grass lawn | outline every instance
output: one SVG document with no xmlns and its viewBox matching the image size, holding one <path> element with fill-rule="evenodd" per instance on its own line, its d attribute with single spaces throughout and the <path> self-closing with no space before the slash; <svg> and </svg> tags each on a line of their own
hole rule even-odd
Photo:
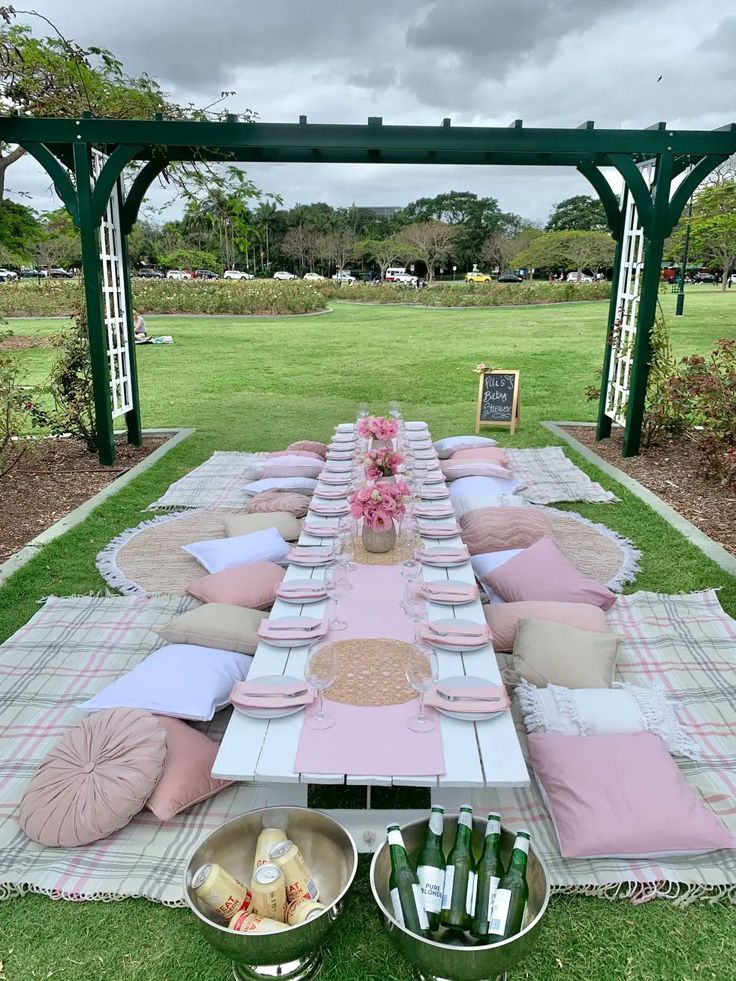
<svg viewBox="0 0 736 981">
<path fill-rule="evenodd" d="M 427 419 L 435 437 L 473 430 L 477 381 L 472 369 L 481 360 L 499 367 L 521 369 L 522 429 L 514 438 L 498 436 L 507 445 L 543 445 L 554 441 L 537 423 L 542 419 L 593 420 L 596 406 L 584 400 L 584 389 L 595 381 L 601 362 L 607 303 L 579 303 L 544 307 L 479 310 L 415 309 L 337 304 L 331 314 L 307 318 L 264 319 L 149 317 L 149 332 L 174 334 L 175 345 L 138 348 L 144 426 L 197 426 L 196 434 L 99 509 L 83 524 L 52 544 L 0 589 L 0 641 L 30 618 L 42 596 L 89 592 L 104 587 L 93 563 L 97 551 L 120 531 L 141 521 L 141 510 L 174 480 L 218 449 L 278 449 L 297 437 L 327 438 L 335 422 L 352 417 L 356 401 L 365 400 L 379 411 L 392 397 L 401 400 L 408 417 Z M 0 905 L 0 981 L 48 978 L 160 981 L 219 981 L 229 976 L 227 961 L 204 944 L 186 912 L 135 900 L 109 904 L 73 904 L 29 896 Z M 736 933 L 733 909 L 700 904 L 682 912 L 663 900 L 640 906 L 581 897 L 553 899 L 542 940 L 513 977 L 536 979 L 728 979 L 736 976 Z M 572 508 L 632 538 L 645 554 L 635 588 L 677 592 L 719 585 L 724 608 L 736 616 L 736 583 L 640 502 L 579 458 L 575 461 L 622 498 L 616 505 L 576 505 Z M 367 861 L 363 859 L 349 910 L 327 953 L 323 977 L 329 981 L 408 981 L 410 974 L 380 930 L 367 885 Z M 688 290 L 685 317 L 670 321 L 676 354 L 706 353 L 718 338 L 736 335 L 736 290 L 724 295 L 706 286 Z M 19 354 L 29 384 L 42 384 L 55 352 L 38 348 Z M 14 320 L 11 325 L 16 334 L 39 335 L 58 331 L 59 320 Z M 674 296 L 662 295 L 666 314 L 674 313 Z"/>
</svg>

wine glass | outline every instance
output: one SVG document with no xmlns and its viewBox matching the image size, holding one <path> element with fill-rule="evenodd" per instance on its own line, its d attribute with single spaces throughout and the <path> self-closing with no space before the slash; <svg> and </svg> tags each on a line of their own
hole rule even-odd
<svg viewBox="0 0 736 981">
<path fill-rule="evenodd" d="M 425 461 L 415 460 L 413 471 L 417 497 L 421 497 L 421 492 L 427 477 L 427 465 Z"/>
<path fill-rule="evenodd" d="M 404 596 L 401 606 L 406 614 L 415 624 L 415 637 L 419 637 L 420 629 L 419 625 L 426 612 L 426 600 L 419 591 L 416 581 L 407 581 L 405 589 Z"/>
<path fill-rule="evenodd" d="M 369 408 L 366 402 L 360 402 L 357 406 L 356 417 L 356 421 L 360 422 L 359 421 L 364 418 L 367 418 L 369 414 Z"/>
<path fill-rule="evenodd" d="M 324 580 L 326 595 L 334 601 L 334 614 L 328 625 L 330 630 L 339 631 L 346 629 L 348 625 L 345 621 L 340 619 L 338 612 L 338 606 L 340 599 L 344 596 L 347 591 L 347 584 L 344 570 L 338 566 L 334 566 L 325 570 Z"/>
<path fill-rule="evenodd" d="M 305 670 L 305 680 L 311 684 L 318 692 L 318 706 L 317 713 L 313 715 L 308 714 L 305 720 L 305 725 L 314 729 L 329 729 L 335 724 L 335 719 L 324 712 L 323 694 L 336 680 L 338 673 L 338 664 L 336 652 L 330 645 L 313 644 L 308 648 Z"/>
<path fill-rule="evenodd" d="M 354 571 L 356 567 L 354 560 L 355 554 L 356 521 L 351 517 L 343 517 L 338 523 L 338 562 L 345 571 Z"/>
<path fill-rule="evenodd" d="M 417 716 L 410 719 L 407 723 L 409 729 L 419 733 L 433 731 L 438 726 L 435 720 L 425 715 L 424 708 L 424 694 L 438 682 L 438 662 L 436 653 L 433 649 L 423 646 L 414 646 L 407 657 L 406 672 L 407 682 L 419 697 L 419 710 Z"/>
</svg>

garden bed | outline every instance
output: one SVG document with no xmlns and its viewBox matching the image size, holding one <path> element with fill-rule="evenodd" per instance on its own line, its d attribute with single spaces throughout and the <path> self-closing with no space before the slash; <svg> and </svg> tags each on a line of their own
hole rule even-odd
<svg viewBox="0 0 736 981">
<path fill-rule="evenodd" d="M 623 431 L 615 428 L 610 439 L 596 442 L 594 427 L 566 427 L 566 431 L 602 458 L 634 478 L 676 510 L 705 534 L 732 554 L 736 556 L 736 493 L 717 481 L 705 479 L 703 458 L 693 443 L 686 440 L 673 440 L 648 449 L 635 457 L 622 458 Z"/>
<path fill-rule="evenodd" d="M 80 442 L 69 439 L 49 439 L 33 442 L 32 448 L 7 475 L 0 477 L 0 564 L 47 528 L 93 496 L 164 443 L 167 437 L 145 437 L 142 447 L 130 446 L 123 437 L 118 438 L 115 464 L 110 467 L 102 467 L 94 454 L 88 453 Z"/>
</svg>

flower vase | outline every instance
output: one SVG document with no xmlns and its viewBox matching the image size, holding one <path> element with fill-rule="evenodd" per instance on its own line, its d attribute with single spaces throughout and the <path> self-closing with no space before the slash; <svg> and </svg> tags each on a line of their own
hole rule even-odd
<svg viewBox="0 0 736 981">
<path fill-rule="evenodd" d="M 392 447 L 392 441 L 389 439 L 376 439 L 372 439 L 371 449 L 381 449 L 385 448 L 390 450 Z"/>
<path fill-rule="evenodd" d="M 365 523 L 363 523 L 362 532 L 362 540 L 364 548 L 369 552 L 376 553 L 385 553 L 390 551 L 394 548 L 396 541 L 396 529 L 392 522 L 391 527 L 385 531 L 379 531 L 371 528 Z"/>
</svg>

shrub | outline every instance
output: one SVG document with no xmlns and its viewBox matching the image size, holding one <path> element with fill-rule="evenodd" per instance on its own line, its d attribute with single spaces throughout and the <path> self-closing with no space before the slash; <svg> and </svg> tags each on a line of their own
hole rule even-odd
<svg viewBox="0 0 736 981">
<path fill-rule="evenodd" d="M 605 299 L 609 297 L 611 284 L 604 281 L 590 284 L 566 283 L 551 283 L 539 281 L 521 283 L 503 284 L 498 283 L 468 284 L 438 283 L 425 289 L 419 290 L 398 284 L 378 284 L 360 283 L 339 285 L 321 283 L 320 288 L 331 298 L 343 300 L 384 304 L 396 303 L 438 307 L 469 307 L 530 305 L 585 300 Z"/>
<path fill-rule="evenodd" d="M 9 472 L 19 461 L 28 449 L 28 442 L 20 438 L 26 431 L 30 410 L 27 399 L 19 385 L 20 375 L 19 369 L 13 356 L 0 348 L 0 477 Z M 12 331 L 0 330 L 0 343 L 12 336 Z"/>
</svg>

